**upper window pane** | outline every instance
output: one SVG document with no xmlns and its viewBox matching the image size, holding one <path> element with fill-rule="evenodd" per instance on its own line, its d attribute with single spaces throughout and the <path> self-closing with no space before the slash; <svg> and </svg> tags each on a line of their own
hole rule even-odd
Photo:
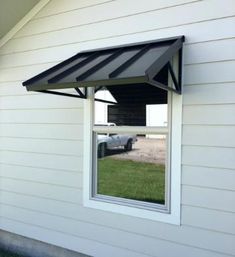
<svg viewBox="0 0 235 257">
<path fill-rule="evenodd" d="M 111 102 L 112 103 L 95 102 L 95 124 L 115 123 L 118 126 L 167 126 L 167 91 L 162 90 L 157 88 L 153 86 L 143 84 L 141 85 L 133 85 L 115 86 L 104 88 L 95 93 L 95 98 L 96 98 Z"/>
</svg>

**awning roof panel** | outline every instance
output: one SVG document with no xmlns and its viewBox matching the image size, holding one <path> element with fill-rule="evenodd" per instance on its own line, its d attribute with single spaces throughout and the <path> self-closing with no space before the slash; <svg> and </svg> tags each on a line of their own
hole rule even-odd
<svg viewBox="0 0 235 257">
<path fill-rule="evenodd" d="M 181 37 L 172 38 L 158 41 L 147 42 L 139 44 L 117 47 L 106 49 L 100 49 L 92 51 L 82 52 L 49 69 L 26 81 L 22 84 L 30 91 L 36 91 L 52 89 L 71 88 L 94 86 L 107 86 L 123 84 L 139 84 L 145 83 L 167 89 L 180 92 L 180 90 L 176 89 L 168 88 L 168 85 L 161 85 L 156 79 L 158 74 L 165 65 L 168 65 L 174 55 L 181 50 L 184 39 L 182 35 Z M 179 73 L 179 81 L 181 75 Z"/>
<path fill-rule="evenodd" d="M 57 81 L 52 81 L 58 83 L 63 83 L 78 82 L 77 78 L 84 73 L 92 68 L 98 64 L 102 62 L 106 59 L 112 54 L 110 53 L 102 53 L 98 54 L 97 52 L 97 55 L 96 55 L 92 58 L 92 56 L 87 57 L 84 61 L 85 62 L 83 66 L 78 67 L 74 72 L 70 73 L 68 72 L 66 77 L 66 73 L 61 79 Z M 90 59 L 92 59 L 92 60 L 88 62 L 85 61 Z"/>
<path fill-rule="evenodd" d="M 124 63 L 135 55 L 139 50 L 140 49 L 126 49 L 125 52 L 122 48 L 115 51 L 114 50 L 110 56 L 110 59 L 106 60 L 106 62 L 100 65 L 103 66 L 96 70 L 95 69 L 89 72 L 89 71 L 82 76 L 78 77 L 78 81 L 82 81 L 84 80 L 89 81 L 108 80 L 110 79 L 109 74 L 110 74 L 117 69 L 116 68 L 121 66 Z"/>
<path fill-rule="evenodd" d="M 146 74 L 146 71 L 154 62 L 157 59 L 170 47 L 168 46 L 155 46 L 147 45 L 147 48 L 145 53 L 136 61 L 131 65 L 128 67 L 118 75 L 117 74 L 116 78 L 135 77 L 143 76 L 143 78 Z"/>
</svg>

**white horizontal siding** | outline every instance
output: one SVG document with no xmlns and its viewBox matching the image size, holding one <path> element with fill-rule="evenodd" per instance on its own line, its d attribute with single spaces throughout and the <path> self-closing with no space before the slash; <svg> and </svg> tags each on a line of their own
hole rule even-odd
<svg viewBox="0 0 235 257">
<path fill-rule="evenodd" d="M 67 202 L 55 201 L 48 199 L 45 200 L 39 197 L 35 198 L 29 195 L 24 195 L 16 194 L 9 192 L 1 191 L 2 196 L 1 201 L 4 203 L 18 206 L 33 210 L 51 214 L 82 221 L 87 222 L 95 222 L 102 225 L 137 233 L 142 234 L 148 236 L 163 238 L 168 238 L 172 240 L 176 240 L 174 234 L 180 233 L 180 237 L 182 237 L 182 241 L 188 242 L 187 237 L 189 236 L 187 228 L 181 227 L 180 232 L 177 227 L 173 227 L 169 225 L 163 224 L 157 224 L 150 221 L 146 221 L 134 218 L 126 218 L 119 215 L 111 214 L 99 211 L 95 211 L 91 209 L 85 209 L 81 206 L 77 206 Z M 218 216 L 222 217 L 224 213 L 225 213 L 224 217 L 229 216 L 233 217 L 234 213 L 226 214 L 230 212 L 222 212 L 217 211 Z M 183 212 L 182 219 L 182 223 L 189 218 Z M 226 225 L 221 231 L 228 232 L 232 230 L 226 231 Z M 199 208 L 198 213 L 203 212 L 203 209 Z M 189 225 L 196 226 L 196 223 L 193 222 Z M 202 237 L 203 230 L 199 233 L 202 233 L 199 237 Z M 213 212 L 213 210 L 206 209 L 209 211 Z M 115 222 L 118 218 L 119 223 Z M 202 221 L 206 223 L 206 220 Z M 168 235 L 172 233 L 172 236 Z M 217 228 L 218 232 L 220 230 Z M 213 222 L 213 219 L 210 221 Z M 45 210 L 45 206 L 47 207 Z M 199 222 L 200 220 L 196 221 Z"/>
<path fill-rule="evenodd" d="M 72 202 L 46 198 L 41 195 L 35 197 L 29 193 L 23 193 L 10 191 L 1 189 L 1 195 L 0 202 L 6 204 L 7 204 L 21 208 L 23 208 L 31 210 L 37 212 L 47 213 L 52 215 L 64 217 L 70 219 L 68 218 L 75 219 L 83 219 L 80 217 L 86 217 L 86 210 L 79 204 L 74 203 Z M 61 170 L 59 173 L 60 174 Z"/>
<path fill-rule="evenodd" d="M 18 67 L 9 69 L 6 69 L 0 70 L 0 82 L 4 82 L 19 81 L 26 80 L 26 78 L 33 77 L 38 70 L 44 71 L 55 65 L 57 63 L 48 63 L 50 64 L 32 65 L 26 68 L 22 67 Z M 14 76 L 11 75 L 14 74 Z"/>
<path fill-rule="evenodd" d="M 235 191 L 235 186 L 234 182 L 235 178 L 235 173 L 233 169 L 227 169 L 210 167 L 194 166 L 184 165 L 182 168 L 182 183 L 186 185 L 190 185 L 198 187 L 206 187 L 224 190 L 231 190 Z"/>
<path fill-rule="evenodd" d="M 235 43 L 235 39 L 233 38 L 231 39 L 222 40 L 218 41 L 214 40 L 207 42 L 188 44 L 185 45 L 184 50 L 184 63 L 185 65 L 210 62 L 221 61 L 235 60 L 235 54 L 233 50 Z M 61 61 L 67 58 L 71 55 L 78 52 L 80 48 L 78 46 L 70 48 L 62 47 L 56 47 L 52 49 L 41 49 L 28 52 L 16 53 L 4 55 L 1 56 L 0 67 L 4 69 L 14 67 L 31 65 Z"/>
<path fill-rule="evenodd" d="M 54 139 L 61 140 L 61 139 L 68 140 L 81 140 L 83 136 L 83 129 L 82 124 L 79 125 L 75 124 L 41 123 L 36 122 L 38 123 L 31 124 L 33 123 L 27 124 L 29 123 L 0 123 L 0 132 L 1 136 L 8 137 L 34 138 L 50 139 Z"/>
<path fill-rule="evenodd" d="M 78 45 L 72 46 L 70 47 L 63 46 L 52 48 L 54 49 L 49 48 L 30 51 L 29 52 L 15 53 L 1 56 L 0 64 L 0 68 L 6 68 L 31 65 L 61 61 L 78 52 L 80 48 Z M 186 44 L 184 50 L 185 56 L 184 63 L 188 65 L 189 64 L 203 63 L 208 62 L 219 61 L 234 60 L 235 58 L 233 48 L 234 50 L 234 39 L 227 39 L 218 41 L 214 40 L 207 42 L 200 43 Z M 4 83 L 0 82 L 0 86 Z"/>
<path fill-rule="evenodd" d="M 193 146 L 183 146 L 182 155 L 182 163 L 188 165 L 196 165 L 208 167 L 214 167 L 231 169 L 235 169 L 235 148 L 217 147 L 213 147 Z"/>
<path fill-rule="evenodd" d="M 62 47 L 59 47 L 54 49 L 47 48 L 45 49 L 35 50 L 28 52 L 16 53 L 4 55 L 1 56 L 0 64 L 0 68 L 5 69 L 13 67 L 22 67 L 30 65 L 50 63 L 53 65 L 52 63 L 62 61 L 66 59 L 71 55 L 77 53 L 78 51 L 74 52 L 68 51 L 70 50 Z M 6 84 L 6 82 L 1 82 L 0 80 L 0 86 Z M 15 82 L 14 81 L 13 85 L 17 83 Z M 20 83 L 19 81 L 18 84 Z"/>
<path fill-rule="evenodd" d="M 235 234 L 235 214 L 230 212 L 221 211 L 202 208 L 184 205 L 183 207 L 182 218 L 182 224 L 185 225 L 197 227 L 204 229 L 205 229 L 227 233 Z M 221 221 L 226 220 L 226 223 Z"/>
<path fill-rule="evenodd" d="M 68 98 L 59 96 L 44 94 L 37 94 L 35 95 L 27 94 L 24 96 L 18 97 L 12 96 L 14 97 L 0 97 L 1 101 L 0 105 L 2 109 L 43 109 L 58 108 L 62 109 L 69 108 L 78 109 L 83 107 L 83 102 L 81 99 L 73 98 Z"/>
<path fill-rule="evenodd" d="M 169 11 L 163 9 L 171 7 L 173 13 L 174 12 L 173 8 L 178 8 L 175 6 L 179 6 L 183 9 L 182 4 L 190 3 L 190 7 L 192 2 L 197 2 L 200 0 L 176 0 L 178 1 L 170 0 L 166 1 L 160 0 L 156 8 L 156 2 L 153 0 L 148 0 L 148 4 L 141 1 L 129 0 L 127 4 L 125 0 L 121 0 L 117 1 L 110 1 L 103 4 L 96 5 L 89 8 L 77 9 L 73 11 L 61 13 L 59 14 L 50 16 L 43 19 L 35 19 L 31 20 L 28 24 L 21 29 L 14 38 L 23 37 L 31 35 L 43 33 L 52 31 L 56 31 L 73 27 L 83 26 L 87 25 L 100 23 L 105 21 L 119 19 L 132 16 L 136 16 L 142 14 L 147 13 L 151 16 L 151 13 L 157 12 L 157 15 L 160 15 L 159 19 L 162 23 L 161 17 L 165 12 Z M 107 12 L 106 9 L 115 10 L 115 12 Z M 62 22 L 58 23 L 58 18 Z M 122 7 L 126 4 L 126 8 Z M 54 2 L 55 6 L 56 4 L 55 0 Z M 90 15 L 91 12 L 94 15 Z"/>
<path fill-rule="evenodd" d="M 230 60 L 235 60 L 235 53 L 234 49 L 235 43 L 235 38 L 230 39 L 215 41 L 213 41 L 187 45 L 184 49 L 184 63 L 187 64 L 191 64 L 208 62 L 212 62 Z"/>
<path fill-rule="evenodd" d="M 235 126 L 211 126 L 203 125 L 205 126 L 195 125 L 184 125 L 184 131 L 182 141 L 184 145 L 189 145 L 206 146 L 227 147 L 231 147 L 235 148 L 235 137 L 231 137 L 231 135 L 235 134 Z"/>
<path fill-rule="evenodd" d="M 221 105 L 223 104 L 213 105 L 209 105 L 205 104 L 205 105 L 188 106 L 184 106 L 183 113 L 183 123 L 189 125 L 235 125 L 235 105 L 233 104 L 229 104 Z"/>
<path fill-rule="evenodd" d="M 52 0 L 12 39 L 0 49 L 0 154 L 0 227 L 9 231 L 96 256 L 160 257 L 165 256 L 217 257 L 234 256 L 234 219 L 235 211 L 233 205 L 235 193 L 234 182 L 235 155 L 233 138 L 235 121 L 234 90 L 235 86 L 234 67 L 234 31 L 235 13 L 233 0 L 222 1 L 215 0 L 200 1 L 180 0 L 155 1 L 149 0 L 142 2 L 118 0 L 114 1 L 97 0 L 75 1 Z M 21 86 L 21 82 L 81 50 L 117 45 L 174 36 L 185 35 L 184 70 L 185 77 L 183 119 L 183 131 L 182 206 L 181 227 L 86 208 L 82 207 L 82 184 L 83 126 L 83 102 L 77 99 L 33 93 L 29 93 Z"/>
<path fill-rule="evenodd" d="M 203 234 L 204 229 L 220 232 L 226 233 L 235 234 L 234 225 L 234 217 L 235 213 L 226 211 L 215 210 L 206 208 L 187 205 L 183 205 L 182 214 L 182 225 L 180 230 L 176 227 L 172 226 L 130 217 L 124 217 L 120 215 L 103 212 L 98 210 L 86 209 L 79 205 L 73 203 L 36 197 L 28 195 L 5 191 L 1 191 L 1 197 L 0 202 L 2 203 L 11 205 L 37 212 L 47 213 L 53 215 L 75 220 L 87 223 L 96 223 L 103 226 L 107 226 L 116 229 L 120 229 L 131 232 L 148 236 L 182 242 L 189 243 L 188 237 L 190 237 L 190 233 L 194 234 L 196 230 L 198 237 L 205 241 L 205 237 Z M 208 215 L 216 218 L 208 220 Z M 193 214 L 188 215 L 189 211 Z M 229 222 L 220 222 L 226 220 Z M 197 246 L 197 239 L 195 243 Z M 197 226 L 200 230 L 196 229 Z"/>
<path fill-rule="evenodd" d="M 29 36 L 21 38 L 12 39 L 0 49 L 0 54 L 23 51 L 27 51 L 35 49 L 44 48 L 90 41 L 100 39 L 106 39 L 119 36 L 131 34 L 135 33 L 136 34 L 150 31 L 154 31 L 155 38 L 174 36 L 177 34 L 188 34 L 187 38 L 187 42 L 199 42 L 203 40 L 216 39 L 227 37 L 234 37 L 234 17 L 228 18 L 234 14 L 234 10 L 228 5 L 223 4 L 220 0 L 215 0 L 217 4 L 213 6 L 213 12 L 208 13 L 207 9 L 207 5 L 211 6 L 211 1 L 201 1 L 194 3 L 191 5 L 179 6 L 165 10 L 155 11 L 159 13 L 146 13 L 135 16 L 129 16 L 122 19 L 108 21 L 100 23 L 88 25 L 84 27 L 75 27 L 58 31 Z M 114 44 L 123 43 L 123 39 L 119 40 L 116 39 L 109 43 Z M 137 41 L 146 40 L 146 35 L 141 38 L 138 34 Z M 199 31 L 193 27 L 198 26 L 203 30 Z M 223 23 L 217 18 L 224 18 Z M 95 29 L 100 32 L 98 34 L 94 33 Z M 169 15 L 172 19 L 164 19 Z M 98 45 L 93 43 L 94 47 Z M 30 44 L 33 40 L 34 44 Z M 231 0 L 227 2 L 232 3 Z M 216 25 L 216 32 L 214 29 Z M 205 24 L 202 23 L 203 20 Z"/>
<path fill-rule="evenodd" d="M 101 4 L 105 4 L 114 0 L 79 0 L 81 1 L 73 0 L 68 0 L 65 5 L 63 1 L 57 1 L 59 0 L 56 1 L 50 1 L 40 12 L 35 15 L 32 20 L 45 17 L 48 16 L 66 12 L 69 12 L 74 10 L 86 8 L 90 8 L 91 6 L 95 6 Z"/>
<path fill-rule="evenodd" d="M 23 180 L 24 179 L 19 179 L 7 178 L 1 177 L 1 190 L 4 190 L 10 192 L 14 192 L 18 194 L 24 194 L 36 197 L 40 197 L 60 201 L 64 201 L 72 203 L 81 204 L 82 199 L 81 198 L 80 188 L 75 188 L 64 186 L 46 183 L 42 183 Z"/>
<path fill-rule="evenodd" d="M 30 107 L 29 104 L 27 109 L 22 108 L 21 110 L 14 109 L 10 109 L 6 110 L 4 108 L 1 112 L 0 121 L 2 123 L 30 123 L 28 124 L 37 123 L 42 123 L 53 124 L 58 123 L 63 124 L 81 124 L 81 119 L 83 118 L 83 114 L 82 109 L 46 109 L 48 110 L 33 109 L 29 110 Z"/>
<path fill-rule="evenodd" d="M 17 165 L 7 164 L 0 164 L 0 177 L 2 178 L 6 178 L 24 180 L 30 182 L 34 182 L 45 183 L 53 185 L 58 185 L 77 188 L 77 187 L 81 188 L 82 186 L 82 173 L 80 172 L 62 171 L 50 169 L 40 168 L 30 167 Z"/>
<path fill-rule="evenodd" d="M 0 217 L 0 222 L 2 229 L 28 237 L 32 236 L 31 237 L 41 241 L 45 241 L 54 245 L 58 244 L 62 247 L 85 253 L 91 255 L 99 257 L 107 257 L 111 256 L 116 257 L 122 256 L 139 257 L 149 257 L 149 256 L 124 249 L 119 248 L 112 246 L 103 244 L 96 240 L 94 241 L 83 238 L 68 235 L 62 232 L 54 231 L 38 226 L 21 222 L 11 219 L 4 217 Z M 216 255 L 216 257 L 223 257 L 220 255 Z M 104 250 L 103 252 L 104 247 L 106 250 L 104 254 Z M 79 240 L 79 244 L 75 243 Z"/>
<path fill-rule="evenodd" d="M 196 186 L 188 186 L 184 185 L 182 188 L 182 203 L 188 205 L 195 206 L 224 211 L 231 212 L 235 213 L 235 207 L 233 203 L 234 203 L 235 199 L 235 191 L 221 190 L 209 188 L 200 187 Z M 226 220 L 224 220 L 220 222 L 226 222 Z"/>
<path fill-rule="evenodd" d="M 75 171 L 82 170 L 82 156 L 77 157 L 77 156 L 64 155 L 46 154 L 28 152 L 16 151 L 0 151 L 1 155 L 0 156 L 0 163 L 10 164 L 21 165 L 31 167 L 36 167 L 61 170 Z M 80 153 L 82 154 L 82 152 L 80 149 Z"/>
<path fill-rule="evenodd" d="M 42 228 L 45 222 L 49 222 L 48 229 L 79 237 L 83 237 L 88 239 L 101 241 L 106 243 L 106 244 L 130 250 L 134 248 L 136 252 L 152 256 L 172 256 L 172 249 L 183 254 L 186 254 L 190 247 L 182 244 L 177 244 L 174 242 L 169 242 L 156 238 L 149 238 L 147 242 L 136 244 L 138 242 L 142 242 L 146 239 L 142 235 L 130 233 L 125 231 L 117 230 L 95 224 L 82 222 L 73 220 L 73 221 L 61 217 L 57 217 L 42 213 L 36 213 L 33 211 L 26 210 L 3 204 L 0 213 L 1 217 L 6 217 L 10 219 L 16 218 L 14 214 L 17 210 L 18 216 L 17 220 L 29 224 L 33 224 Z M 206 242 L 201 239 L 201 246 L 210 245 L 213 251 L 220 250 L 228 254 L 232 254 L 234 251 L 234 247 L 232 243 L 234 239 L 232 235 L 218 234 L 214 233 L 212 236 L 214 241 L 210 240 Z M 196 256 L 195 253 L 200 254 L 199 256 L 208 256 L 207 251 L 199 250 L 191 246 L 191 256 Z M 197 230 L 194 230 L 194 234 L 192 234 L 190 239 L 186 240 L 192 242 L 198 235 Z M 226 240 L 226 244 L 221 245 L 220 240 Z M 205 234 L 209 234 L 212 232 L 203 232 L 204 236 L 209 237 Z M 192 228 L 188 228 L 188 232 L 193 232 Z M 35 216 L 37 216 L 37 220 L 35 222 Z M 117 238 L 122 239 L 123 240 L 117 240 Z"/>
<path fill-rule="evenodd" d="M 230 240 L 233 240 L 233 237 L 229 235 L 211 232 L 189 227 L 186 227 L 181 230 L 179 239 L 174 236 L 176 231 L 174 228 L 170 230 L 166 225 L 166 230 L 164 233 L 162 227 L 161 235 L 162 239 L 157 237 L 160 233 L 154 230 L 153 226 L 149 233 L 147 231 L 151 224 L 146 224 L 148 228 L 143 229 L 144 222 L 142 222 L 141 226 L 137 225 L 136 231 L 133 235 L 133 228 L 134 222 L 123 230 L 117 223 L 118 231 L 106 226 L 101 226 L 91 222 L 82 221 L 77 219 L 75 220 L 67 219 L 64 217 L 55 217 L 55 215 L 50 215 L 40 212 L 38 220 L 35 225 L 32 221 L 37 212 L 32 211 L 25 209 L 17 208 L 19 215 L 17 220 L 38 226 L 43 226 L 45 223 L 44 219 L 51 221 L 47 229 L 55 230 L 56 227 L 66 234 L 92 238 L 101 238 L 97 236 L 102 234 L 102 241 L 112 245 L 118 246 L 118 245 L 128 249 L 136 242 L 141 241 L 142 236 L 138 232 L 142 227 L 141 233 L 152 237 L 148 244 L 149 248 L 145 249 L 146 245 L 141 244 L 135 249 L 143 253 L 146 253 L 152 256 L 159 256 L 159 249 L 164 249 L 164 245 L 166 244 L 164 237 L 170 238 L 174 240 L 169 244 L 177 251 L 187 250 L 186 243 L 191 245 L 193 253 L 196 249 L 193 247 L 196 238 L 200 238 L 200 247 L 211 247 L 213 251 L 224 251 L 225 246 L 227 253 L 234 251 Z M 4 206 L 5 212 L 2 212 L 2 216 L 10 218 L 14 217 L 8 209 L 15 209 L 15 207 L 10 205 Z M 206 256 L 213 256 L 207 251 L 201 249 L 200 252 Z M 227 244 L 225 245 L 220 242 L 227 238 Z M 121 232 L 123 240 L 117 241 L 116 239 L 120 237 Z M 92 232 L 92 236 L 88 236 L 88 231 Z M 171 256 L 169 251 L 169 254 L 167 250 L 166 256 Z M 210 236 L 210 240 L 206 241 L 206 240 L 204 240 Z M 127 231 L 132 228 L 131 234 Z M 171 231 L 171 235 L 168 236 L 169 231 Z M 112 233 L 113 237 L 109 238 Z M 213 244 L 217 242 L 216 246 Z M 104 220 L 102 224 L 105 224 Z M 152 224 L 154 227 L 156 224 Z M 176 245 L 175 242 L 179 242 Z M 162 256 L 161 251 L 160 256 Z"/>
<path fill-rule="evenodd" d="M 15 151 L 30 152 L 35 153 L 56 154 L 66 155 L 77 156 L 81 156 L 83 147 L 83 145 L 82 141 L 68 140 L 70 141 L 62 140 L 35 139 L 29 138 L 20 138 L 0 137 L 0 151 Z"/>
<path fill-rule="evenodd" d="M 205 105 L 212 104 L 231 104 L 235 102 L 235 82 L 230 82 L 232 83 L 218 83 L 194 85 L 190 86 L 185 86 L 183 90 L 183 97 L 184 105 L 198 105 L 207 104 Z"/>
<path fill-rule="evenodd" d="M 5 96 L 14 96 L 27 95 L 38 94 L 40 93 L 32 92 L 28 92 L 24 89 L 26 88 L 22 86 L 21 82 L 4 82 L 0 83 L 0 97 Z"/>
<path fill-rule="evenodd" d="M 234 61 L 220 62 L 208 63 L 200 64 L 185 66 L 184 75 L 185 73 L 185 84 L 200 84 L 213 83 L 234 82 L 235 80 L 234 67 L 235 69 L 235 59 Z"/>
</svg>

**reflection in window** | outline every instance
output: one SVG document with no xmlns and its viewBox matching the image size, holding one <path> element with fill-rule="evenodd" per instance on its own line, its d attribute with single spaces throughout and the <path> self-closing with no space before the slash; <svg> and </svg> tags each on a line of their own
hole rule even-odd
<svg viewBox="0 0 235 257">
<path fill-rule="evenodd" d="M 166 136 L 161 134 L 161 138 L 154 134 L 150 139 L 145 135 L 109 134 L 106 135 L 98 133 L 96 137 L 97 143 L 97 154 L 98 158 L 97 163 L 97 194 L 122 198 L 141 201 L 163 204 L 165 203 L 165 178 L 166 156 Z"/>
<path fill-rule="evenodd" d="M 95 102 L 95 125 L 103 124 L 112 123 L 118 126 L 167 126 L 168 113 L 167 96 L 167 92 L 162 90 L 157 90 L 153 86 L 149 86 L 145 85 L 143 91 L 143 87 L 132 86 L 126 86 L 126 85 L 123 87 L 106 87 L 110 89 L 103 88 L 97 92 L 94 97 L 116 103 L 114 104 L 98 102 Z"/>
<path fill-rule="evenodd" d="M 146 91 L 134 85 L 122 87 L 111 87 L 103 88 L 96 93 L 95 97 L 113 102 L 111 103 L 105 103 L 95 102 L 95 123 L 93 130 L 94 139 L 93 144 L 95 150 L 93 158 L 93 178 L 92 195 L 97 199 L 135 206 L 142 208 L 159 208 L 165 211 L 168 207 L 169 193 L 167 189 L 169 180 L 168 163 L 168 118 L 167 92 L 162 90 L 145 86 Z M 142 132 L 146 128 L 148 132 Z M 134 133 L 127 131 L 135 131 Z"/>
</svg>

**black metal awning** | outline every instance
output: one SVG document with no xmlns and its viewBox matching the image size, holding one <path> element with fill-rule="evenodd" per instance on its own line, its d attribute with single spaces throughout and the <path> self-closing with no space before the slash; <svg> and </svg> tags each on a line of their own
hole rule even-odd
<svg viewBox="0 0 235 257">
<path fill-rule="evenodd" d="M 81 52 L 70 58 L 39 74 L 24 82 L 23 85 L 30 91 L 37 91 L 41 92 L 75 97 L 86 98 L 86 90 L 82 91 L 81 88 L 94 87 L 98 90 L 103 87 L 122 85 L 142 85 L 144 90 L 144 85 L 152 86 L 158 89 L 169 90 L 181 94 L 182 52 L 182 46 L 185 38 L 181 35 L 180 37 L 170 38 L 162 40 L 154 41 L 103 49 Z M 170 60 L 176 55 L 178 55 L 178 68 L 177 75 L 174 71 Z M 55 91 L 57 89 L 65 89 L 68 88 L 74 88 L 78 94 L 71 94 Z M 168 73 L 171 76 L 174 87 L 168 87 Z"/>
</svg>

